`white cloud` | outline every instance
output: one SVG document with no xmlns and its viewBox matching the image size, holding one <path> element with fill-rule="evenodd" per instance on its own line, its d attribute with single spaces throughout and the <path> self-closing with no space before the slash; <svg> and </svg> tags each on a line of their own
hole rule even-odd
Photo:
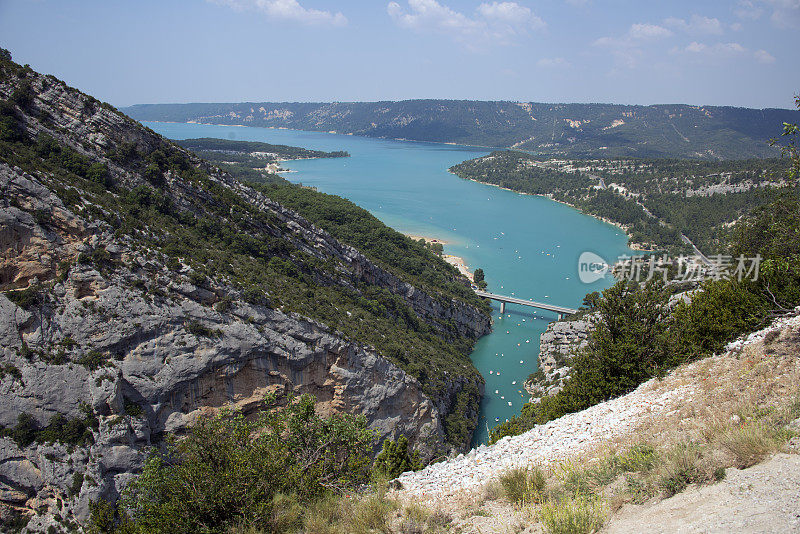
<svg viewBox="0 0 800 534">
<path fill-rule="evenodd" d="M 721 35 L 723 32 L 723 24 L 716 18 L 711 18 L 694 14 L 689 21 L 683 19 L 672 17 L 665 19 L 664 23 L 675 30 L 694 35 Z"/>
<path fill-rule="evenodd" d="M 615 59 L 616 65 L 630 68 L 636 68 L 644 54 L 642 47 L 648 43 L 672 36 L 672 32 L 668 29 L 658 25 L 643 23 L 632 24 L 623 37 L 602 37 L 596 40 L 591 45 L 595 47 L 608 49 Z"/>
<path fill-rule="evenodd" d="M 702 63 L 718 64 L 727 61 L 737 59 L 753 59 L 761 63 L 770 64 L 776 61 L 775 57 L 768 53 L 766 50 L 760 49 L 756 51 L 752 51 L 736 42 L 718 43 L 711 45 L 698 42 L 693 42 L 682 48 L 674 48 L 671 52 L 682 54 Z"/>
<path fill-rule="evenodd" d="M 444 5 L 439 4 L 436 0 L 409 0 L 410 12 L 406 13 L 397 2 L 390 2 L 387 7 L 388 13 L 400 27 L 412 29 L 439 29 L 449 31 L 466 32 L 478 29 L 478 23 Z"/>
<path fill-rule="evenodd" d="M 758 62 L 766 64 L 771 64 L 776 62 L 776 58 L 763 49 L 759 49 L 753 54 L 755 58 Z"/>
<path fill-rule="evenodd" d="M 672 35 L 671 31 L 661 26 L 650 24 L 633 24 L 629 30 L 628 34 L 631 39 L 655 39 L 667 37 Z"/>
<path fill-rule="evenodd" d="M 526 33 L 530 30 L 539 30 L 546 26 L 545 22 L 529 8 L 514 2 L 499 2 L 483 3 L 478 6 L 473 16 L 468 16 L 434 0 L 408 0 L 408 10 L 404 9 L 398 2 L 392 1 L 387 6 L 388 13 L 398 26 L 418 31 L 428 31 L 446 34 L 457 40 L 475 45 L 475 39 L 491 41 L 500 44 L 507 44 L 513 36 Z"/>
<path fill-rule="evenodd" d="M 324 25 L 343 26 L 347 24 L 347 19 L 342 13 L 306 8 L 299 4 L 297 0 L 207 0 L 210 2 L 231 7 L 238 10 L 257 10 L 274 19 L 292 21 L 310 25 Z"/>
<path fill-rule="evenodd" d="M 795 28 L 800 27 L 800 0 L 766 0 L 766 4 L 771 7 L 773 11 L 771 17 L 773 23 L 780 28 Z"/>
<path fill-rule="evenodd" d="M 763 12 L 763 10 L 750 0 L 739 0 L 737 4 L 738 8 L 734 9 L 734 14 L 739 18 L 743 20 L 756 20 L 760 18 Z"/>
<path fill-rule="evenodd" d="M 554 58 L 542 58 L 537 61 L 537 66 L 544 68 L 556 68 L 567 67 L 571 64 L 562 57 L 556 57 Z"/>
<path fill-rule="evenodd" d="M 533 29 L 543 29 L 546 25 L 543 20 L 532 12 L 530 8 L 520 5 L 515 2 L 492 2 L 491 4 L 483 3 L 477 8 L 477 13 L 485 18 L 487 21 L 511 25 L 516 25 L 520 24 L 525 25 Z"/>
<path fill-rule="evenodd" d="M 758 20 L 765 11 L 771 11 L 770 19 L 774 25 L 780 28 L 793 28 L 800 27 L 800 0 L 738 0 L 737 6 L 734 10 L 734 14 L 739 18 L 743 20 Z"/>
<path fill-rule="evenodd" d="M 746 50 L 741 44 L 733 42 L 725 43 L 717 43 L 713 45 L 707 45 L 703 43 L 693 42 L 688 45 L 684 49 L 686 52 L 702 54 L 731 56 L 740 54 L 746 52 Z"/>
</svg>

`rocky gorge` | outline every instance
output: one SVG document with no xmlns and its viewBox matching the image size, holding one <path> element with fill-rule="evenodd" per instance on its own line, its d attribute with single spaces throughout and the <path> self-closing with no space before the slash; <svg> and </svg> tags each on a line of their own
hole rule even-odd
<svg viewBox="0 0 800 534">
<path fill-rule="evenodd" d="M 3 150 L 0 154 L 0 421 L 0 515 L 23 514 L 31 532 L 84 521 L 94 500 L 115 500 L 141 466 L 150 449 L 183 432 L 198 415 L 227 405 L 239 408 L 245 416 L 264 409 L 264 396 L 272 392 L 285 402 L 291 395 L 314 394 L 319 411 L 361 415 L 381 439 L 405 435 L 425 459 L 465 445 L 447 438 L 454 427 L 468 437 L 474 429 L 483 382 L 466 355 L 448 366 L 432 365 L 420 375 L 400 353 L 387 354 L 381 343 L 390 333 L 364 325 L 370 312 L 395 325 L 420 350 L 435 351 L 437 344 L 457 343 L 467 347 L 490 329 L 490 317 L 480 305 L 428 283 L 420 285 L 408 273 L 376 261 L 299 215 L 211 166 L 110 107 L 50 77 L 3 60 L 0 90 L 3 107 Z M 215 272 L 175 238 L 183 225 L 207 230 L 209 248 L 218 236 L 245 241 L 246 254 L 219 253 L 213 261 L 229 261 L 229 271 Z M 427 260 L 451 285 L 468 287 L 468 282 L 431 255 Z M 329 315 L 315 318 L 315 302 Z"/>
</svg>

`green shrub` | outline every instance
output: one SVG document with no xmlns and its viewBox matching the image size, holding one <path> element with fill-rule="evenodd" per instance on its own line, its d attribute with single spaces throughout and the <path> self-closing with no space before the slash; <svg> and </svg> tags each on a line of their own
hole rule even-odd
<svg viewBox="0 0 800 534">
<path fill-rule="evenodd" d="M 388 439 L 384 440 L 381 452 L 377 456 L 374 463 L 374 470 L 380 476 L 388 479 L 392 479 L 407 471 L 416 471 L 422 469 L 423 466 L 417 451 L 409 451 L 407 438 L 402 434 L 396 441 Z"/>
<path fill-rule="evenodd" d="M 51 419 L 46 427 L 38 432 L 35 439 L 40 442 L 59 442 L 76 445 L 90 444 L 94 442 L 92 431 L 90 426 L 91 421 L 84 418 L 68 418 L 62 414 L 56 414 Z"/>
<path fill-rule="evenodd" d="M 24 448 L 32 444 L 36 440 L 37 432 L 37 425 L 35 420 L 30 414 L 24 413 L 19 413 L 17 421 L 17 425 L 12 429 L 3 429 L 3 435 L 7 437 L 11 437 L 17 444 L 20 448 Z"/>
<path fill-rule="evenodd" d="M 693 357 L 719 352 L 723 349 L 726 343 L 734 339 L 742 333 L 755 330 L 763 326 L 769 315 L 769 307 L 765 300 L 759 295 L 757 285 L 747 281 L 740 282 L 734 279 L 713 281 L 703 284 L 701 290 L 692 295 L 691 305 L 679 304 L 675 312 L 675 319 L 680 330 L 681 351 Z"/>
<path fill-rule="evenodd" d="M 112 534 L 116 529 L 119 523 L 118 511 L 115 505 L 103 499 L 90 502 L 89 507 L 90 514 L 87 529 L 90 534 Z"/>
<path fill-rule="evenodd" d="M 21 381 L 22 377 L 21 371 L 14 364 L 7 363 L 0 366 L 0 381 L 7 375 L 11 376 L 14 379 Z"/>
<path fill-rule="evenodd" d="M 217 329 L 213 329 L 201 324 L 199 321 L 193 320 L 186 323 L 186 330 L 197 337 L 204 337 L 211 338 L 218 337 L 222 335 L 221 331 Z"/>
<path fill-rule="evenodd" d="M 94 182 L 101 184 L 107 188 L 111 187 L 112 183 L 108 166 L 104 163 L 97 162 L 90 165 L 86 171 L 86 178 Z"/>
<path fill-rule="evenodd" d="M 99 422 L 89 407 L 83 406 L 84 416 L 76 418 L 68 418 L 62 414 L 54 415 L 47 426 L 40 428 L 33 417 L 26 413 L 19 414 L 17 424 L 11 429 L 6 428 L 0 431 L 1 436 L 10 437 L 22 448 L 26 447 L 35 442 L 60 442 L 74 445 L 83 444 L 90 444 L 94 442 L 91 430 L 98 428 Z"/>
<path fill-rule="evenodd" d="M 135 418 L 140 417 L 144 414 L 144 410 L 141 405 L 130 400 L 126 399 L 123 404 L 124 410 L 126 414 L 130 416 Z"/>
<path fill-rule="evenodd" d="M 228 313 L 232 308 L 232 299 L 228 297 L 224 297 L 218 301 L 215 305 L 215 309 L 220 313 Z"/>
<path fill-rule="evenodd" d="M 33 514 L 26 513 L 12 509 L 0 516 L 0 531 L 12 533 L 22 532 L 28 524 L 33 516 Z"/>
<path fill-rule="evenodd" d="M 10 100 L 13 103 L 24 109 L 29 107 L 34 103 L 35 95 L 31 84 L 27 79 L 19 84 L 12 94 Z"/>
<path fill-rule="evenodd" d="M 82 365 L 91 371 L 94 371 L 102 367 L 110 366 L 114 365 L 110 361 L 110 355 L 96 350 L 91 350 L 75 360 L 75 363 Z"/>
<path fill-rule="evenodd" d="M 370 475 L 370 453 L 374 438 L 363 418 L 341 415 L 322 418 L 315 413 L 313 397 L 305 395 L 290 401 L 286 408 L 260 413 L 256 420 L 249 421 L 236 412 L 224 411 L 217 416 L 202 416 L 184 439 L 171 442 L 163 455 L 152 456 L 146 463 L 142 474 L 130 484 L 123 497 L 122 510 L 131 520 L 125 532 L 170 533 L 218 532 L 244 524 L 271 532 L 284 532 L 296 529 L 306 507 L 334 491 L 351 491 L 368 480 Z"/>
<path fill-rule="evenodd" d="M 68 490 L 68 494 L 70 497 L 78 495 L 83 485 L 84 478 L 84 474 L 81 472 L 74 472 L 73 477 L 72 484 Z"/>
<path fill-rule="evenodd" d="M 24 141 L 26 135 L 24 127 L 22 123 L 20 115 L 12 103 L 6 100 L 0 100 L 0 141 Z"/>
<path fill-rule="evenodd" d="M 18 306 L 24 309 L 28 309 L 40 305 L 44 296 L 39 287 L 34 287 L 32 286 L 23 290 L 14 290 L 5 292 L 4 295 Z"/>
</svg>

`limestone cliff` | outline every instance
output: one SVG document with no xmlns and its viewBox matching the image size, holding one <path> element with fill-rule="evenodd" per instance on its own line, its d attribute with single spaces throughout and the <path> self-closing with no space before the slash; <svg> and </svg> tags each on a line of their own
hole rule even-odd
<svg viewBox="0 0 800 534">
<path fill-rule="evenodd" d="M 5 61 L 0 68 L 0 291 L 0 423 L 0 515 L 16 509 L 31 517 L 28 528 L 35 532 L 86 518 L 90 501 L 115 498 L 140 467 L 150 447 L 157 447 L 168 434 L 183 432 L 199 412 L 235 404 L 246 414 L 262 409 L 264 394 L 314 393 L 320 410 L 361 414 L 383 438 L 405 434 L 426 459 L 460 444 L 445 444 L 445 435 L 458 425 L 468 437 L 474 428 L 483 382 L 464 353 L 456 362 L 426 366 L 422 357 L 444 343 L 467 347 L 491 328 L 487 314 L 478 306 L 443 290 L 421 289 L 401 270 L 382 265 L 303 218 L 169 142 L 113 109 L 55 79 Z M 211 268 L 181 246 L 183 226 L 207 230 L 215 268 L 223 264 L 227 254 L 217 243 L 231 242 L 230 264 L 223 272 Z M 396 332 L 415 342 L 399 353 L 382 354 L 381 339 L 395 335 L 372 325 L 370 317 L 398 326 Z M 468 284 L 454 273 L 450 282 Z"/>
<path fill-rule="evenodd" d="M 538 370 L 523 384 L 534 402 L 541 397 L 553 395 L 562 389 L 569 376 L 571 368 L 571 361 L 575 356 L 588 342 L 589 335 L 597 318 L 597 314 L 588 314 L 581 318 L 576 320 L 559 321 L 550 323 L 545 331 L 540 337 L 540 350 L 538 358 Z"/>
</svg>

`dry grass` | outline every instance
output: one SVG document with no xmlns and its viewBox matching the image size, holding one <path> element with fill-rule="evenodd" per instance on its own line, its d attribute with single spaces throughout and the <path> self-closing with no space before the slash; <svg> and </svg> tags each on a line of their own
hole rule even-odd
<svg viewBox="0 0 800 534">
<path fill-rule="evenodd" d="M 398 505 L 395 500 L 387 498 L 384 491 L 377 491 L 366 495 L 353 498 L 330 498 L 318 502 L 306 511 L 304 529 L 309 534 L 367 534 L 376 532 L 391 533 L 390 525 Z"/>
<path fill-rule="evenodd" d="M 762 461 L 770 455 L 780 449 L 787 440 L 789 436 L 778 427 L 765 421 L 757 420 L 742 425 L 737 428 L 728 429 L 721 435 L 719 441 L 722 447 L 734 457 L 734 466 L 741 469 L 749 467 Z"/>
<path fill-rule="evenodd" d="M 549 534 L 588 534 L 596 531 L 602 527 L 605 521 L 606 513 L 605 506 L 599 497 L 578 495 L 555 501 L 547 501 L 539 509 L 537 515 Z"/>
<path fill-rule="evenodd" d="M 452 517 L 439 510 L 433 510 L 417 504 L 408 504 L 404 507 L 397 498 L 386 493 L 385 486 L 380 485 L 364 495 L 345 498 L 333 497 L 319 501 L 305 512 L 305 520 L 302 532 L 310 534 L 442 534 L 451 531 Z"/>
<path fill-rule="evenodd" d="M 449 515 L 439 511 L 432 511 L 419 505 L 410 505 L 405 508 L 404 516 L 400 522 L 399 532 L 403 534 L 435 534 L 448 532 L 453 520 Z"/>
<path fill-rule="evenodd" d="M 656 473 L 657 487 L 662 490 L 665 497 L 669 497 L 681 492 L 690 484 L 704 482 L 706 479 L 700 467 L 702 456 L 700 448 L 696 443 L 686 442 L 681 442 L 668 449 L 656 467 Z"/>
</svg>

